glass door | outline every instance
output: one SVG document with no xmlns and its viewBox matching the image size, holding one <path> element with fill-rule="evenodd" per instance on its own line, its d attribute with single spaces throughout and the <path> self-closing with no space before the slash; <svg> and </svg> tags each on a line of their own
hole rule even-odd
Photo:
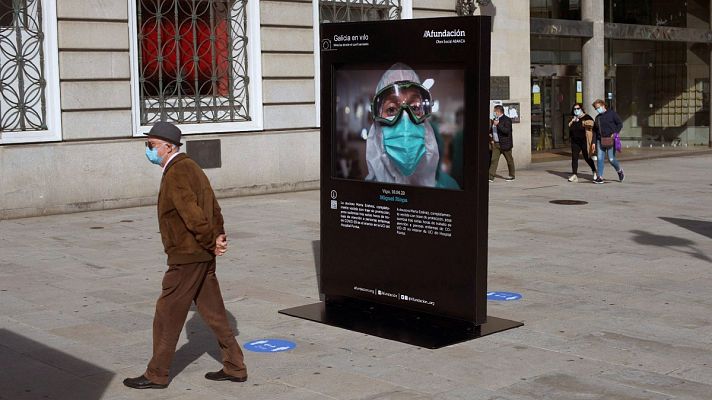
<svg viewBox="0 0 712 400">
<path fill-rule="evenodd" d="M 581 99 L 582 91 L 580 78 L 574 77 L 532 77 L 532 150 L 537 151 L 565 148 L 569 145 L 568 136 L 568 122 L 570 118 L 571 108 L 573 104 Z"/>
<path fill-rule="evenodd" d="M 547 149 L 547 145 L 546 140 L 547 136 L 546 132 L 545 109 L 544 105 L 547 92 L 546 78 L 540 77 L 532 77 L 531 88 L 532 93 L 531 94 L 532 103 L 531 108 L 531 151 L 538 151 Z"/>
</svg>

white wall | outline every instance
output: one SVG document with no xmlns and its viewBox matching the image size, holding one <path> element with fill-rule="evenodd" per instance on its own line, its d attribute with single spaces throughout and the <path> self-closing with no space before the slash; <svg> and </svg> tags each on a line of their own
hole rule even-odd
<svg viewBox="0 0 712 400">
<path fill-rule="evenodd" d="M 35 145 L 0 146 L 0 187 L 3 191 L 0 200 L 0 219 L 78 211 L 96 210 L 155 204 L 162 169 L 147 162 L 142 141 L 129 139 L 92 141 Z M 315 188 L 319 177 L 319 163 L 318 159 L 319 135 L 311 129 L 278 134 L 206 135 L 205 139 L 222 139 L 222 168 L 206 170 L 219 197 Z"/>
<path fill-rule="evenodd" d="M 491 76 L 509 76 L 510 84 L 510 99 L 497 99 L 520 104 L 521 123 L 513 125 L 514 144 L 513 157 L 517 168 L 525 168 L 531 164 L 531 100 L 530 37 L 529 8 L 528 3 L 520 0 L 495 0 L 488 6 L 477 8 L 476 14 L 493 16 L 492 48 L 491 53 Z M 506 163 L 503 156 L 500 160 L 499 169 L 506 169 Z"/>
</svg>

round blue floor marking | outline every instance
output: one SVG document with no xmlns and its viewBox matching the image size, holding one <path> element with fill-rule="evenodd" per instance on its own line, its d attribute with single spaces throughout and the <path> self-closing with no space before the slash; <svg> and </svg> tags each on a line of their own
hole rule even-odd
<svg viewBox="0 0 712 400">
<path fill-rule="evenodd" d="M 286 351 L 296 348 L 296 343 L 290 341 L 279 339 L 274 339 L 270 338 L 268 339 L 261 339 L 248 342 L 244 344 L 244 348 L 249 351 L 270 353 Z"/>
<path fill-rule="evenodd" d="M 522 299 L 522 295 L 518 293 L 497 291 L 487 292 L 487 300 L 498 301 L 510 301 Z"/>
</svg>

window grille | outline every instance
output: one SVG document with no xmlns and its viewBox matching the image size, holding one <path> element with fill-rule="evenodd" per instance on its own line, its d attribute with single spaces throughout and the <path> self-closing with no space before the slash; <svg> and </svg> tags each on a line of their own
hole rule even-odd
<svg viewBox="0 0 712 400">
<path fill-rule="evenodd" d="M 248 64 L 247 49 L 247 0 L 140 0 L 137 8 L 140 110 L 141 125 L 149 125 L 160 120 L 183 124 L 249 121 Z"/>
<path fill-rule="evenodd" d="M 319 9 L 321 22 L 346 22 L 367 21 L 382 20 L 401 19 L 403 8 L 400 0 L 321 0 Z"/>
<path fill-rule="evenodd" d="M 0 0 L 0 132 L 22 132 L 47 130 L 47 110 L 44 43 L 42 1 L 38 0 Z"/>
</svg>

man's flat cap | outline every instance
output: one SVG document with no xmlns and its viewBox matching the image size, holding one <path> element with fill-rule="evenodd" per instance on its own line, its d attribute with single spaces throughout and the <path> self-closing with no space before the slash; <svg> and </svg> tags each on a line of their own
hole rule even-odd
<svg viewBox="0 0 712 400">
<path fill-rule="evenodd" d="M 144 135 L 160 138 L 178 146 L 181 146 L 181 133 L 180 129 L 171 123 L 167 122 L 156 122 L 148 133 Z"/>
</svg>

